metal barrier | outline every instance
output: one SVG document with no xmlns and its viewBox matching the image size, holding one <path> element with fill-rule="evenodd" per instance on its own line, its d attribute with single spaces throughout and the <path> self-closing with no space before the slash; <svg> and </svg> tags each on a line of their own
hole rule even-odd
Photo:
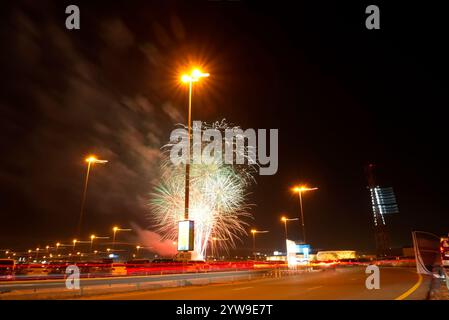
<svg viewBox="0 0 449 320">
<path fill-rule="evenodd" d="M 279 278 L 298 275 L 305 272 L 316 271 L 324 271 L 330 269 L 324 268 L 313 269 L 308 266 L 299 266 L 295 269 L 291 269 L 280 267 L 245 270 L 231 270 L 215 272 L 182 273 L 174 274 L 141 276 L 128 276 L 93 278 L 83 278 L 79 279 L 80 283 L 79 289 L 67 289 L 66 284 L 66 279 L 38 280 L 26 281 L 12 281 L 0 282 L 0 299 L 57 299 L 76 298 L 84 296 L 108 294 L 157 289 L 173 287 L 179 287 L 195 285 L 204 285 L 244 281 L 268 278 Z"/>
<path fill-rule="evenodd" d="M 52 280 L 28 281 L 19 281 L 0 283 L 0 299 L 60 299 L 78 297 L 87 295 L 104 294 L 143 290 L 147 290 L 171 287 L 177 287 L 193 285 L 202 285 L 249 280 L 275 276 L 274 269 L 264 269 L 260 270 L 234 271 L 202 273 L 176 274 L 145 276 L 132 276 L 100 278 L 80 278 L 80 289 L 66 289 L 66 279 Z"/>
</svg>

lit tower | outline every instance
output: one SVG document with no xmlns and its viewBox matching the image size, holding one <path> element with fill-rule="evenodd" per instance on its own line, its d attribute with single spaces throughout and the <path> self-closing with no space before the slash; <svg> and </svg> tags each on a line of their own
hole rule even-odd
<svg viewBox="0 0 449 320">
<path fill-rule="evenodd" d="M 370 164 L 366 166 L 366 173 L 368 181 L 368 186 L 370 193 L 373 217 L 377 256 L 387 256 L 390 250 L 390 241 L 386 225 L 385 215 L 391 214 L 400 212 L 399 211 L 394 192 L 392 187 L 381 187 L 377 184 L 374 173 L 375 164 Z"/>
</svg>

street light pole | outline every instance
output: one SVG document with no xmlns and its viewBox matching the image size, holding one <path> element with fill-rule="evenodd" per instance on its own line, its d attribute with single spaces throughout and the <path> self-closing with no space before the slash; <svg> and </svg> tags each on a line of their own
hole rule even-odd
<svg viewBox="0 0 449 320">
<path fill-rule="evenodd" d="M 189 84 L 189 94 L 188 115 L 188 153 L 186 163 L 186 170 L 185 177 L 186 175 L 185 184 L 185 206 L 184 219 L 188 221 L 189 215 L 189 193 L 190 177 L 191 143 L 191 115 L 192 93 L 192 79 L 190 79 Z"/>
<path fill-rule="evenodd" d="M 255 243 L 255 237 L 256 233 L 267 233 L 270 231 L 260 231 L 255 229 L 251 229 L 251 231 L 253 238 L 253 246 L 254 260 L 256 260 Z"/>
<path fill-rule="evenodd" d="M 85 181 L 82 198 L 81 208 L 80 211 L 80 215 L 77 233 L 77 236 L 80 236 L 82 222 L 84 209 L 85 203 L 89 177 L 91 165 L 92 161 L 88 161 L 88 163 Z"/>
<path fill-rule="evenodd" d="M 85 204 L 88 185 L 89 177 L 90 172 L 92 164 L 99 163 L 103 164 L 109 162 L 106 160 L 98 160 L 95 156 L 91 156 L 85 159 L 88 164 L 87 169 L 84 186 L 81 205 L 80 214 L 77 231 L 77 236 L 80 236 L 84 211 Z"/>
<path fill-rule="evenodd" d="M 288 252 L 288 247 L 287 243 L 288 237 L 287 222 L 290 221 L 296 221 L 300 219 L 298 218 L 290 218 L 282 217 L 281 220 L 282 221 L 284 222 L 285 233 L 286 243 L 286 251 L 288 254 L 287 250 Z"/>
<path fill-rule="evenodd" d="M 306 242 L 306 235 L 304 219 L 303 209 L 302 200 L 302 191 L 297 192 L 299 193 L 300 206 L 301 220 L 303 236 L 304 245 Z"/>
<path fill-rule="evenodd" d="M 255 244 L 255 238 L 256 230 L 251 230 L 253 241 L 253 250 L 254 260 L 256 260 Z"/>
<path fill-rule="evenodd" d="M 119 231 L 132 231 L 132 229 L 122 229 L 118 227 L 114 226 L 116 227 L 113 227 L 113 237 L 112 250 L 116 249 L 115 248 L 116 233 Z"/>
<path fill-rule="evenodd" d="M 319 188 L 311 188 L 304 186 L 300 186 L 293 188 L 293 190 L 294 192 L 298 192 L 300 203 L 300 212 L 302 229 L 303 239 L 304 245 L 306 242 L 306 234 L 305 227 L 303 210 L 302 197 L 302 192 L 317 190 Z"/>
<path fill-rule="evenodd" d="M 93 242 L 96 236 L 95 235 L 91 235 L 90 240 L 91 238 L 90 247 L 90 251 L 92 254 L 93 246 Z"/>
<path fill-rule="evenodd" d="M 190 75 L 186 74 L 181 77 L 182 82 L 188 82 L 189 86 L 188 114 L 188 137 L 187 146 L 188 154 L 186 158 L 185 191 L 185 205 L 184 220 L 189 220 L 189 196 L 190 174 L 191 148 L 191 118 L 192 102 L 193 82 L 197 82 L 200 78 L 209 76 L 209 73 L 204 73 L 197 69 L 194 69 Z"/>
<path fill-rule="evenodd" d="M 115 247 L 116 231 L 117 232 L 119 228 L 118 227 L 114 227 L 113 230 L 113 240 L 112 247 L 113 251 Z"/>
<path fill-rule="evenodd" d="M 284 223 L 285 235 L 286 240 L 288 240 L 288 236 L 287 225 L 287 220 L 288 219 L 284 218 L 282 219 Z"/>
</svg>

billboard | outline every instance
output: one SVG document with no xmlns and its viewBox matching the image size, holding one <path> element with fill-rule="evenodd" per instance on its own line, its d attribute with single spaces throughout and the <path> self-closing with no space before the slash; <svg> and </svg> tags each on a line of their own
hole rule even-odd
<svg viewBox="0 0 449 320">
<path fill-rule="evenodd" d="M 301 254 L 307 255 L 311 252 L 311 248 L 310 245 L 306 244 L 297 244 L 296 247 L 296 253 Z"/>
<path fill-rule="evenodd" d="M 178 251 L 192 251 L 194 248 L 194 221 L 190 220 L 182 220 L 184 221 L 179 221 L 178 226 Z"/>
</svg>

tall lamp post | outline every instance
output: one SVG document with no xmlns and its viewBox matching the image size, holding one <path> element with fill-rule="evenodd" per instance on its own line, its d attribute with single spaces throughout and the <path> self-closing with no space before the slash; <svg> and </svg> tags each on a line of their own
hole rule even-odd
<svg viewBox="0 0 449 320">
<path fill-rule="evenodd" d="M 72 253 L 74 253 L 76 244 L 78 241 L 79 240 L 75 239 L 71 242 L 73 243 Z"/>
<path fill-rule="evenodd" d="M 262 231 L 254 229 L 251 229 L 252 236 L 253 240 L 253 248 L 254 260 L 256 260 L 255 243 L 256 237 L 255 239 L 256 234 L 261 233 L 268 233 L 269 231 L 264 230 Z"/>
<path fill-rule="evenodd" d="M 117 232 L 122 231 L 132 231 L 132 229 L 122 229 L 116 226 L 112 228 L 113 232 L 113 237 L 112 250 L 116 249 L 115 248 L 115 244 L 116 236 Z"/>
<path fill-rule="evenodd" d="M 88 163 L 87 168 L 87 169 L 84 186 L 81 205 L 79 221 L 78 223 L 77 236 L 80 236 L 82 226 L 82 222 L 84 211 L 85 202 L 86 200 L 86 196 L 88 185 L 90 171 L 93 164 L 104 164 L 108 162 L 107 160 L 100 160 L 98 159 L 94 156 L 90 156 L 84 160 Z"/>
<path fill-rule="evenodd" d="M 285 222 L 284 223 L 285 234 L 286 242 L 286 255 L 288 259 L 288 235 L 287 222 L 290 221 L 296 221 L 300 219 L 298 218 L 288 218 L 284 216 L 282 218 L 281 216 L 281 221 Z"/>
<path fill-rule="evenodd" d="M 181 78 L 181 82 L 189 84 L 189 88 L 188 111 L 188 154 L 186 160 L 186 167 L 185 190 L 185 206 L 184 219 L 187 220 L 189 219 L 189 192 L 190 170 L 191 146 L 191 119 L 192 99 L 193 83 L 198 82 L 201 78 L 205 77 L 209 77 L 209 73 L 204 73 L 197 69 L 193 69 L 190 74 L 184 74 Z"/>
<path fill-rule="evenodd" d="M 93 250 L 93 246 L 94 240 L 107 239 L 111 238 L 109 237 L 103 237 L 97 236 L 93 234 L 90 237 L 90 250 L 92 254 Z"/>
<path fill-rule="evenodd" d="M 91 235 L 90 238 L 91 239 L 90 244 L 90 252 L 92 252 L 93 248 L 93 244 L 94 240 L 96 237 L 95 235 Z"/>
<path fill-rule="evenodd" d="M 198 81 L 202 78 L 209 77 L 209 73 L 205 73 L 196 68 L 189 73 L 191 74 L 186 74 L 182 75 L 181 80 L 184 83 L 189 84 L 188 112 L 188 139 L 187 152 L 186 163 L 185 186 L 185 203 L 184 220 L 189 220 L 189 196 L 190 174 L 191 147 L 191 123 L 192 101 L 193 83 Z"/>
<path fill-rule="evenodd" d="M 285 237 L 287 241 L 288 240 L 288 236 L 287 223 L 289 221 L 296 221 L 300 219 L 298 218 L 287 218 L 283 216 L 282 218 L 281 216 L 281 221 L 284 222 L 285 233 Z"/>
<path fill-rule="evenodd" d="M 300 209 L 301 221 L 302 227 L 303 239 L 304 245 L 306 242 L 306 234 L 304 220 L 303 208 L 302 199 L 302 193 L 304 192 L 317 190 L 319 188 L 310 188 L 306 186 L 301 185 L 301 186 L 294 187 L 292 190 L 298 193 L 300 202 Z"/>
</svg>

